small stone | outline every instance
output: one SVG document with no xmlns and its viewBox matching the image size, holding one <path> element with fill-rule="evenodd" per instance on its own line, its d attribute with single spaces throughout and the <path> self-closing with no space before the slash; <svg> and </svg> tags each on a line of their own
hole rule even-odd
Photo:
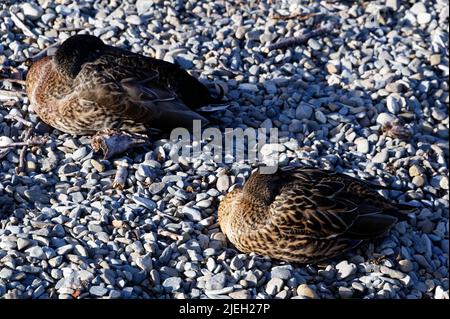
<svg viewBox="0 0 450 319">
<path fill-rule="evenodd" d="M 181 278 L 177 277 L 170 277 L 165 280 L 164 281 L 162 285 L 167 292 L 174 292 L 180 289 L 182 281 Z"/>
<path fill-rule="evenodd" d="M 163 191 L 165 187 L 165 183 L 161 182 L 155 182 L 157 183 L 153 183 L 149 186 L 149 190 L 152 195 L 158 194 L 162 192 Z"/>
<path fill-rule="evenodd" d="M 327 122 L 327 118 L 326 117 L 323 113 L 322 111 L 318 110 L 315 113 L 315 118 L 319 123 L 324 124 Z"/>
<path fill-rule="evenodd" d="M 339 287 L 338 291 L 339 295 L 342 299 L 347 299 L 352 298 L 353 294 L 353 290 L 351 288 L 343 287 Z"/>
<path fill-rule="evenodd" d="M 229 184 L 229 178 L 226 174 L 219 176 L 217 180 L 216 185 L 217 189 L 221 192 L 226 192 L 228 189 L 230 185 Z"/>
<path fill-rule="evenodd" d="M 382 265 L 380 268 L 381 273 L 385 274 L 394 279 L 401 279 L 405 277 L 407 275 L 397 270 L 392 269 L 388 267 Z"/>
<path fill-rule="evenodd" d="M 383 163 L 387 162 L 389 156 L 388 151 L 387 149 L 383 149 L 373 157 L 372 160 L 373 163 Z"/>
<path fill-rule="evenodd" d="M 431 18 L 431 14 L 424 12 L 425 13 L 420 13 L 417 17 L 417 22 L 420 24 L 426 24 L 430 22 L 432 17 Z"/>
<path fill-rule="evenodd" d="M 296 109 L 296 113 L 295 114 L 296 118 L 300 120 L 303 119 L 308 119 L 312 116 L 313 110 L 309 103 L 301 102 Z"/>
<path fill-rule="evenodd" d="M 421 186 L 425 185 L 425 181 L 424 177 L 420 176 L 414 176 L 412 180 L 412 184 L 413 184 L 418 187 L 423 187 Z"/>
<path fill-rule="evenodd" d="M 153 201 L 147 198 L 141 197 L 134 195 L 133 198 L 134 202 L 139 205 L 144 207 L 150 210 L 154 210 L 156 207 L 156 203 Z"/>
<path fill-rule="evenodd" d="M 191 220 L 197 222 L 203 219 L 200 211 L 194 208 L 184 206 L 181 211 L 183 215 L 188 217 Z"/>
<path fill-rule="evenodd" d="M 128 22 L 130 24 L 134 25 L 138 25 L 142 24 L 142 19 L 137 15 L 130 15 L 126 17 L 126 22 Z"/>
<path fill-rule="evenodd" d="M 416 164 L 413 165 L 411 165 L 409 169 L 409 175 L 412 177 L 418 176 L 423 174 L 424 172 L 424 168 Z"/>
<path fill-rule="evenodd" d="M 32 20 L 36 20 L 40 18 L 42 15 L 44 11 L 41 7 L 33 3 L 28 2 L 23 4 L 22 7 L 23 14 L 28 18 Z"/>
<path fill-rule="evenodd" d="M 434 54 L 430 56 L 430 62 L 431 66 L 435 66 L 440 64 L 441 62 L 441 55 L 439 54 Z"/>
<path fill-rule="evenodd" d="M 271 273 L 271 278 L 279 278 L 285 280 L 287 280 L 291 278 L 292 276 L 291 272 L 287 267 L 283 266 L 276 266 L 272 268 Z"/>
<path fill-rule="evenodd" d="M 447 176 L 443 176 L 440 180 L 439 185 L 441 189 L 448 190 L 449 188 L 449 180 Z"/>
<path fill-rule="evenodd" d="M 367 139 L 365 138 L 360 137 L 355 140 L 355 143 L 357 147 L 357 151 L 361 153 L 367 154 L 369 151 L 369 143 Z"/>
<path fill-rule="evenodd" d="M 272 296 L 273 296 L 279 292 L 283 286 L 284 284 L 282 279 L 278 278 L 271 278 L 267 284 L 266 285 L 266 290 L 265 288 L 266 293 Z"/>
<path fill-rule="evenodd" d="M 377 118 L 376 122 L 381 125 L 384 125 L 388 123 L 393 123 L 397 120 L 396 117 L 391 114 L 387 113 L 380 113 L 377 117 Z"/>
<path fill-rule="evenodd" d="M 105 295 L 108 291 L 107 289 L 101 286 L 93 286 L 89 289 L 89 293 L 94 296 L 99 297 L 101 297 Z"/>
<path fill-rule="evenodd" d="M 400 106 L 399 102 L 394 96 L 390 95 L 387 97 L 386 104 L 387 108 L 391 113 L 396 114 L 399 112 L 400 112 Z"/>
<path fill-rule="evenodd" d="M 46 256 L 42 248 L 38 246 L 36 246 L 29 248 L 26 252 L 28 253 L 30 257 L 40 259 L 45 259 L 46 257 Z"/>
<path fill-rule="evenodd" d="M 300 296 L 306 297 L 312 299 L 317 299 L 318 297 L 315 291 L 306 284 L 302 284 L 297 287 L 297 294 Z"/>
<path fill-rule="evenodd" d="M 230 261 L 230 265 L 231 269 L 236 270 L 237 270 L 243 267 L 244 266 L 244 262 L 237 256 L 236 256 Z"/>
<path fill-rule="evenodd" d="M 136 261 L 136 265 L 141 269 L 147 272 L 148 272 L 153 269 L 153 266 L 151 257 L 151 253 L 146 254 L 146 255 L 138 257 Z"/>
<path fill-rule="evenodd" d="M 413 264 L 410 260 L 404 259 L 399 261 L 399 267 L 402 272 L 407 273 L 413 270 Z"/>
<path fill-rule="evenodd" d="M 154 0 L 137 0 L 136 3 L 137 14 L 142 15 L 146 13 L 151 10 L 155 2 Z"/>
<path fill-rule="evenodd" d="M 387 0 L 386 3 L 386 7 L 388 7 L 394 10 L 395 11 L 399 9 L 400 7 L 400 0 Z"/>
<path fill-rule="evenodd" d="M 30 245 L 30 240 L 22 238 L 18 238 L 17 243 L 17 248 L 18 250 L 22 250 Z"/>
<path fill-rule="evenodd" d="M 249 291 L 243 290 L 239 290 L 229 293 L 228 296 L 229 296 L 233 299 L 248 299 L 250 298 L 250 294 Z"/>
<path fill-rule="evenodd" d="M 342 261 L 336 265 L 337 275 L 337 279 L 339 279 L 339 280 L 347 278 L 356 272 L 357 269 L 355 264 L 351 263 L 347 263 L 349 262 L 345 260 L 343 261 Z"/>
<path fill-rule="evenodd" d="M 224 288 L 226 281 L 226 275 L 223 273 L 218 273 L 210 278 L 210 280 L 206 282 L 205 288 L 209 290 L 219 290 L 223 288 Z"/>
<path fill-rule="evenodd" d="M 91 159 L 90 161 L 92 166 L 99 172 L 104 172 L 105 170 L 105 165 L 98 161 L 94 159 Z"/>
</svg>

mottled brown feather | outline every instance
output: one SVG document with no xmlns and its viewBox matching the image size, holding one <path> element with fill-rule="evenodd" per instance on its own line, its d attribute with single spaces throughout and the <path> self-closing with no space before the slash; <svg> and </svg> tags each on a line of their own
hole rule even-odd
<svg viewBox="0 0 450 319">
<path fill-rule="evenodd" d="M 397 206 L 379 194 L 368 183 L 343 174 L 318 169 L 300 168 L 292 168 L 285 170 L 280 169 L 273 175 L 264 175 L 257 172 L 251 176 L 242 189 L 238 188 L 227 194 L 219 206 L 218 215 L 220 227 L 234 245 L 243 252 L 254 252 L 277 259 L 303 263 L 315 262 L 334 257 L 356 246 L 364 240 L 372 239 L 383 235 L 400 219 L 404 219 L 405 214 L 413 210 L 404 205 Z"/>
<path fill-rule="evenodd" d="M 210 96 L 207 88 L 196 79 L 174 64 L 140 55 L 118 48 L 105 45 L 96 37 L 76 35 L 65 41 L 54 57 L 45 57 L 32 65 L 27 76 L 27 91 L 32 107 L 44 122 L 64 132 L 83 135 L 92 134 L 109 128 L 113 128 L 132 132 L 145 132 L 148 128 L 171 129 L 175 127 L 192 127 L 192 120 L 201 120 L 203 125 L 208 122 L 204 117 L 192 110 L 209 103 L 219 102 Z"/>
</svg>

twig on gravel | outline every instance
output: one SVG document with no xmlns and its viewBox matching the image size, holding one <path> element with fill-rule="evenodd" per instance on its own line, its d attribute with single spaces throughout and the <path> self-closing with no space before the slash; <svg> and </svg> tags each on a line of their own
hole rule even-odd
<svg viewBox="0 0 450 319">
<path fill-rule="evenodd" d="M 4 77 L 0 77 L 0 81 L 7 81 L 12 83 L 16 83 L 22 85 L 23 87 L 26 83 L 26 81 L 25 80 L 10 78 Z"/>
<path fill-rule="evenodd" d="M 16 90 L 18 91 L 13 91 L 0 89 L 0 100 L 9 100 L 13 99 L 18 100 L 23 97 L 26 93 L 24 91 Z"/>
<path fill-rule="evenodd" d="M 56 30 L 56 31 L 61 32 L 66 32 L 79 31 L 92 28 L 94 26 L 91 24 L 86 24 L 86 25 L 78 27 L 64 27 L 57 29 Z"/>
<path fill-rule="evenodd" d="M 26 167 L 26 158 L 27 150 L 28 146 L 26 145 L 24 146 L 23 146 L 20 152 L 19 159 L 19 164 L 17 168 L 16 169 L 16 174 L 20 174 L 20 173 L 25 171 Z M 34 130 L 33 127 L 29 127 L 31 128 L 28 128 L 25 134 L 24 140 L 26 141 L 30 140 Z"/>
<path fill-rule="evenodd" d="M 26 147 L 39 146 L 45 144 L 47 141 L 47 137 L 40 136 L 36 136 L 31 138 L 30 138 L 21 142 L 14 142 L 7 145 L 0 145 L 0 149 L 14 148 L 21 147 Z"/>
<path fill-rule="evenodd" d="M 23 119 L 23 118 L 16 115 L 9 114 L 4 117 L 5 119 L 14 120 L 28 127 L 33 127 L 33 123 L 27 120 Z"/>
<path fill-rule="evenodd" d="M 25 35 L 31 37 L 35 39 L 37 38 L 37 36 L 31 29 L 27 27 L 23 21 L 14 13 L 12 9 L 10 9 L 11 18 L 14 23 L 24 34 Z"/>
<path fill-rule="evenodd" d="M 303 14 L 299 13 L 295 13 L 290 15 L 285 15 L 275 14 L 271 17 L 274 19 L 279 20 L 283 20 L 298 19 L 299 21 L 303 21 L 315 16 L 320 15 L 323 13 L 313 12 L 311 13 Z"/>
<path fill-rule="evenodd" d="M 334 25 L 330 24 L 323 27 L 305 33 L 300 36 L 296 37 L 289 37 L 269 46 L 266 50 L 267 53 L 274 50 L 281 49 L 285 49 L 290 47 L 294 47 L 305 43 L 310 39 L 316 37 L 329 33 L 333 29 Z"/>
</svg>

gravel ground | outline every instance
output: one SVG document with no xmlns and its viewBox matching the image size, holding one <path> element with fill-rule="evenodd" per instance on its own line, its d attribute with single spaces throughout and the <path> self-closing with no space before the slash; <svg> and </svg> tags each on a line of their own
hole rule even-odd
<svg viewBox="0 0 450 319">
<path fill-rule="evenodd" d="M 448 263 L 449 244 L 448 117 L 449 94 L 447 81 L 449 74 L 448 36 L 449 1 L 404 1 L 396 0 L 360 1 L 247 1 L 92 0 L 84 1 L 61 0 L 11 1 L 0 2 L 0 62 L 2 75 L 20 76 L 26 72 L 25 60 L 56 41 L 79 32 L 88 32 L 100 37 L 106 42 L 179 64 L 205 81 L 219 82 L 225 87 L 231 106 L 218 114 L 221 127 L 275 127 L 279 129 L 280 143 L 268 145 L 269 151 L 280 151 L 280 165 L 309 165 L 333 169 L 389 186 L 381 192 L 391 199 L 417 206 L 419 211 L 394 227 L 387 237 L 364 245 L 340 257 L 315 265 L 289 264 L 254 255 L 241 254 L 227 243 L 216 222 L 217 206 L 224 194 L 236 184 L 243 184 L 253 166 L 244 163 L 218 164 L 202 160 L 174 162 L 171 158 L 171 142 L 166 139 L 154 140 L 152 145 L 108 161 L 93 153 L 89 137 L 69 136 L 46 126 L 29 110 L 27 97 L 10 98 L 0 93 L 0 145 L 22 141 L 26 126 L 17 117 L 32 121 L 38 135 L 50 135 L 46 144 L 26 153 L 26 173 L 16 174 L 20 148 L 0 154 L 0 298 L 399 298 L 449 298 Z M 324 23 L 333 23 L 333 30 L 300 46 L 265 53 L 269 45 L 289 36 L 297 36 Z M 127 186 L 121 191 L 113 189 L 112 182 L 118 165 L 126 165 L 128 170 Z M 11 90 L 19 87 L 3 80 L 0 89 Z M 315 13 L 306 19 L 294 16 L 298 13 Z M 396 126 L 387 130 L 387 123 L 396 121 Z"/>
</svg>

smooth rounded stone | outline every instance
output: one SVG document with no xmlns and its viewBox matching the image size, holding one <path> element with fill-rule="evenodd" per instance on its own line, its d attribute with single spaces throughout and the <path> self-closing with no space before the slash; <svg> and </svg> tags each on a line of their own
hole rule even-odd
<svg viewBox="0 0 450 319">
<path fill-rule="evenodd" d="M 239 89 L 242 91 L 250 93 L 255 93 L 259 91 L 258 86 L 254 84 L 247 83 L 243 83 L 239 85 Z"/>
<path fill-rule="evenodd" d="M 323 112 L 319 110 L 318 109 L 315 113 L 315 118 L 319 123 L 324 124 L 327 122 L 327 119 Z"/>
<path fill-rule="evenodd" d="M 165 279 L 162 285 L 167 292 L 174 292 L 180 289 L 181 287 L 182 279 L 178 277 L 170 277 L 166 279 Z"/>
<path fill-rule="evenodd" d="M 40 18 L 42 15 L 44 11 L 41 7 L 33 3 L 29 2 L 27 3 L 25 3 L 21 6 L 23 14 L 28 18 L 32 20 L 36 20 Z"/>
<path fill-rule="evenodd" d="M 150 11 L 156 3 L 160 2 L 159 1 L 151 0 L 137 0 L 136 3 L 137 14 L 142 15 Z"/>
<path fill-rule="evenodd" d="M 446 292 L 440 285 L 436 287 L 434 295 L 434 299 L 449 299 L 449 293 L 448 288 Z"/>
<path fill-rule="evenodd" d="M 150 185 L 148 189 L 151 194 L 154 195 L 161 193 L 164 189 L 165 187 L 165 183 L 161 182 L 155 182 Z"/>
<path fill-rule="evenodd" d="M 239 290 L 232 292 L 227 295 L 233 299 L 249 299 L 250 297 L 250 292 L 246 290 Z"/>
<path fill-rule="evenodd" d="M 367 154 L 369 151 L 369 143 L 367 139 L 362 137 L 358 137 L 360 138 L 355 139 L 354 143 L 355 143 L 357 147 L 357 151 L 361 153 Z"/>
<path fill-rule="evenodd" d="M 284 284 L 283 280 L 279 278 L 271 278 L 267 283 L 266 285 L 265 292 L 270 295 L 273 296 L 280 292 Z"/>
<path fill-rule="evenodd" d="M 395 114 L 399 113 L 401 109 L 401 107 L 400 103 L 393 95 L 389 95 L 386 100 L 386 106 L 389 112 Z"/>
<path fill-rule="evenodd" d="M 310 104 L 304 102 L 300 102 L 300 103 L 296 109 L 295 116 L 297 120 L 307 119 L 311 118 L 311 117 L 313 113 L 313 109 L 310 105 Z"/>
<path fill-rule="evenodd" d="M 394 123 L 397 119 L 394 115 L 387 113 L 380 113 L 377 117 L 376 122 L 381 125 L 384 125 L 388 123 Z"/>
<path fill-rule="evenodd" d="M 318 296 L 315 291 L 306 284 L 302 284 L 297 287 L 297 294 L 298 296 L 302 296 L 311 299 L 318 299 Z"/>
<path fill-rule="evenodd" d="M 405 277 L 407 275 L 400 271 L 392 269 L 382 265 L 380 268 L 381 273 L 385 274 L 394 279 L 401 279 Z"/>
<path fill-rule="evenodd" d="M 219 176 L 217 180 L 216 185 L 217 190 L 221 192 L 225 192 L 229 189 L 230 183 L 229 178 L 226 174 Z"/>
<path fill-rule="evenodd" d="M 223 273 L 217 273 L 219 274 L 214 275 L 206 282 L 205 287 L 208 290 L 219 290 L 223 288 L 224 288 L 226 281 L 226 275 Z"/>
<path fill-rule="evenodd" d="M 108 291 L 109 290 L 104 287 L 100 286 L 91 286 L 89 290 L 89 293 L 94 296 L 97 297 L 101 297 L 107 294 Z"/>
<path fill-rule="evenodd" d="M 207 199 L 209 200 L 202 200 L 197 202 L 196 205 L 197 207 L 202 208 L 208 208 L 210 207 L 212 203 L 211 200 Z"/>
<path fill-rule="evenodd" d="M 72 251 L 74 247 L 72 244 L 68 244 L 57 248 L 56 251 L 57 254 L 60 255 L 65 255 Z"/>
<path fill-rule="evenodd" d="M 156 207 L 157 206 L 155 202 L 147 198 L 142 197 L 135 195 L 133 195 L 133 201 L 137 204 L 146 208 L 150 210 L 154 210 Z"/>
<path fill-rule="evenodd" d="M 387 149 L 383 149 L 375 155 L 372 159 L 372 162 L 375 163 L 386 163 L 389 157 L 389 154 Z"/>
<path fill-rule="evenodd" d="M 91 159 L 90 162 L 93 167 L 99 172 L 104 172 L 105 170 L 105 165 L 102 163 L 94 159 Z"/>
<path fill-rule="evenodd" d="M 10 269 L 5 267 L 1 267 L 3 268 L 0 271 L 0 279 L 8 280 L 12 277 L 13 273 L 13 270 Z"/>
<path fill-rule="evenodd" d="M 343 287 L 339 287 L 338 290 L 339 296 L 343 299 L 349 299 L 353 297 L 353 290 L 351 288 Z"/>
<path fill-rule="evenodd" d="M 42 248 L 38 246 L 34 246 L 26 250 L 27 253 L 30 257 L 40 259 L 46 259 L 46 256 Z"/>
<path fill-rule="evenodd" d="M 72 157 L 75 161 L 79 161 L 80 160 L 86 156 L 88 152 L 86 147 L 81 147 L 72 153 Z"/>
<path fill-rule="evenodd" d="M 234 256 L 230 262 L 230 265 L 231 269 L 236 270 L 240 269 L 244 266 L 244 262 L 242 260 L 239 256 Z"/>
<path fill-rule="evenodd" d="M 449 188 L 449 180 L 447 176 L 444 176 L 440 179 L 439 184 L 440 188 L 446 190 L 450 189 Z"/>
<path fill-rule="evenodd" d="M 419 13 L 417 16 L 417 22 L 420 24 L 426 24 L 430 22 L 432 17 L 431 14 L 430 14 L 426 12 L 422 12 L 424 13 Z"/>
<path fill-rule="evenodd" d="M 291 267 L 283 266 L 276 266 L 271 269 L 271 278 L 279 278 L 285 280 L 287 280 L 291 278 L 292 276 L 291 270 L 287 268 L 290 268 Z"/>
<path fill-rule="evenodd" d="M 337 279 L 339 279 L 339 280 L 347 278 L 353 274 L 356 273 L 357 268 L 355 264 L 351 263 L 347 263 L 349 262 L 345 260 L 343 260 L 335 266 L 335 267 L 337 271 Z"/>
<path fill-rule="evenodd" d="M 181 213 L 189 219 L 196 222 L 202 220 L 201 212 L 198 210 L 197 209 L 186 206 L 184 206 L 181 211 Z"/>
<path fill-rule="evenodd" d="M 410 166 L 408 171 L 410 176 L 413 177 L 418 176 L 423 174 L 425 170 L 424 169 L 424 168 L 416 164 L 414 164 Z"/>
<path fill-rule="evenodd" d="M 143 21 L 142 20 L 138 15 L 130 15 L 128 16 L 127 16 L 125 20 L 130 24 L 135 25 L 141 25 Z"/>
</svg>

